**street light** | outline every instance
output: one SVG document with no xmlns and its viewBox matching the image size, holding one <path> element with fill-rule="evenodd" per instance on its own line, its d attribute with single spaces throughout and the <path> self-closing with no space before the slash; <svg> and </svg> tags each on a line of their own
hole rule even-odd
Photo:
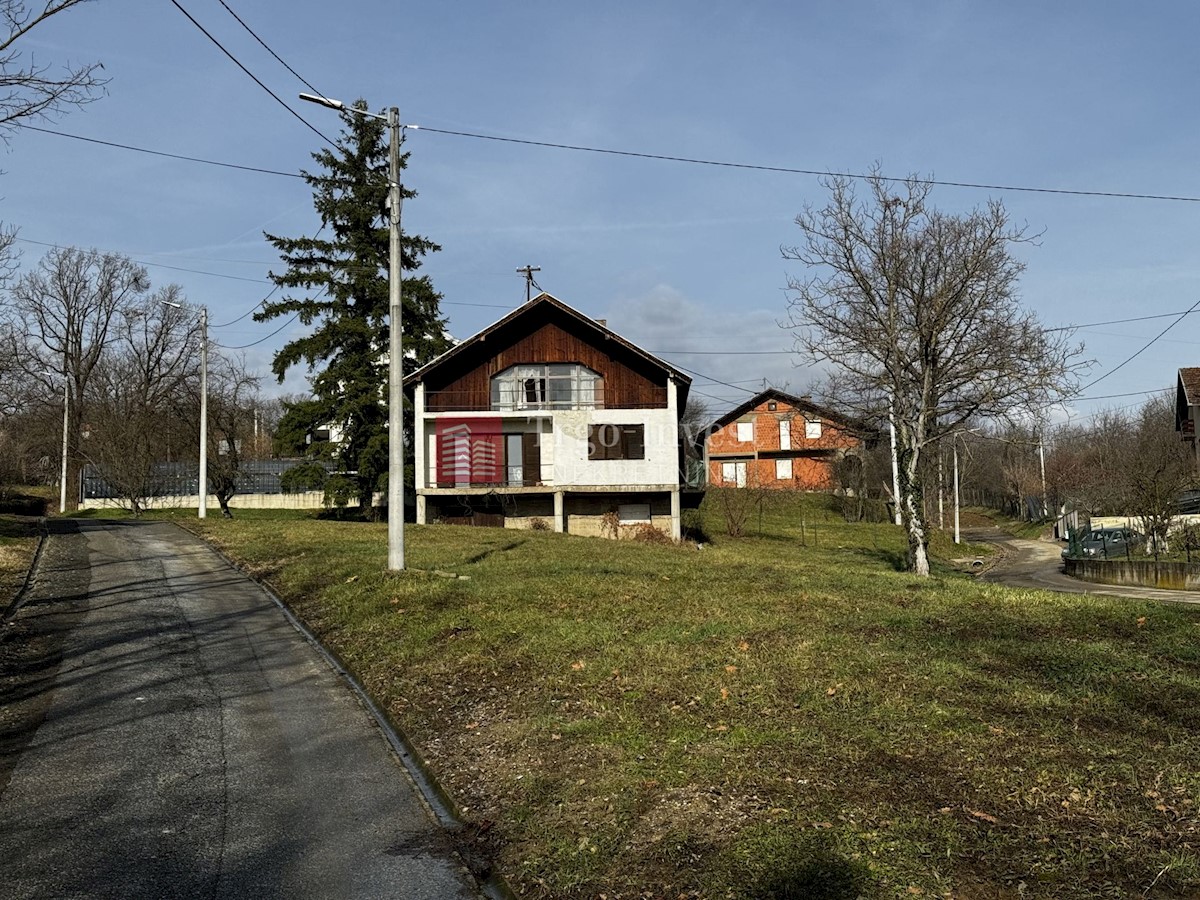
<svg viewBox="0 0 1200 900">
<path fill-rule="evenodd" d="M 390 107 L 386 116 L 349 106 L 338 100 L 313 94 L 301 93 L 300 98 L 329 108 L 387 122 L 390 134 L 389 151 L 389 208 L 390 230 L 389 275 L 389 460 L 388 495 L 388 570 L 399 571 L 405 569 L 404 550 L 404 464 L 402 398 L 403 359 L 402 355 L 401 198 L 399 175 L 400 124 L 398 107 Z"/>
<path fill-rule="evenodd" d="M 62 451 L 60 487 L 60 514 L 65 514 L 66 510 L 67 491 L 68 457 L 69 413 L 70 389 L 70 380 L 66 373 L 62 373 L 64 385 L 64 401 Z M 47 370 L 45 375 L 54 376 L 58 374 Z"/>
<path fill-rule="evenodd" d="M 207 502 L 207 368 L 208 347 L 207 326 L 207 308 L 203 305 L 199 306 L 200 315 L 201 337 L 200 357 L 201 375 L 201 396 L 198 487 L 198 518 L 206 518 Z M 163 299 L 159 302 L 177 309 L 183 309 L 182 304 Z"/>
</svg>

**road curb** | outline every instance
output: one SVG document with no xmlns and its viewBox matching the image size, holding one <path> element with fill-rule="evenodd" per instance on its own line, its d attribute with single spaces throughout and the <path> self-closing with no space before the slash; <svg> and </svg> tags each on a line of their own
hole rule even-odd
<svg viewBox="0 0 1200 900">
<path fill-rule="evenodd" d="M 49 533 L 46 516 L 41 516 L 38 520 L 39 535 L 38 542 L 26 573 L 23 583 L 5 609 L 0 619 L 0 625 L 7 626 L 13 619 L 19 611 L 28 592 L 40 563 Z"/>
<path fill-rule="evenodd" d="M 490 861 L 475 853 L 465 854 L 461 845 L 463 841 L 454 839 L 467 833 L 470 827 L 463 819 L 450 795 L 439 783 L 429 767 L 407 738 L 402 729 L 363 686 L 351 670 L 335 651 L 325 645 L 307 626 L 297 613 L 267 585 L 261 581 L 201 535 L 176 522 L 169 522 L 190 535 L 199 539 L 221 560 L 260 587 L 282 612 L 288 621 L 318 653 L 338 676 L 346 683 L 377 725 L 409 777 L 430 814 L 451 839 L 462 864 L 485 895 L 492 900 L 518 900 L 516 895 L 501 874 L 495 871 Z"/>
</svg>

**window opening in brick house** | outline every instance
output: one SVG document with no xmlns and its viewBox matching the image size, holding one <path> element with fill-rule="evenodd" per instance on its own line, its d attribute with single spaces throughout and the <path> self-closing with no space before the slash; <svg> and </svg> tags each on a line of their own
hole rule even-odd
<svg viewBox="0 0 1200 900">
<path fill-rule="evenodd" d="M 776 479 L 782 481 L 793 479 L 793 461 L 790 459 L 780 459 L 775 461 L 775 475 Z"/>
<path fill-rule="evenodd" d="M 822 424 L 820 420 L 808 419 L 805 424 L 805 435 L 806 439 L 819 439 L 822 435 Z"/>
<path fill-rule="evenodd" d="M 752 442 L 754 437 L 753 430 L 753 422 L 748 421 L 746 422 L 740 422 L 736 423 L 736 435 L 738 442 Z"/>
</svg>

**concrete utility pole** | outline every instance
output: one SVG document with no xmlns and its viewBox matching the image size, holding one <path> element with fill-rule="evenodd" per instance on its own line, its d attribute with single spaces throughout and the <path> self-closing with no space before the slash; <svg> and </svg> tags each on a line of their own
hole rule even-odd
<svg viewBox="0 0 1200 900">
<path fill-rule="evenodd" d="M 401 193 L 399 179 L 400 125 L 398 107 L 388 109 L 389 143 L 389 190 L 390 236 L 389 271 L 390 305 L 389 348 L 389 393 L 388 570 L 400 571 L 405 569 L 404 536 L 404 491 L 402 319 Z"/>
<path fill-rule="evenodd" d="M 207 502 L 207 404 L 208 319 L 206 306 L 201 306 L 200 311 L 201 337 L 201 398 L 199 451 L 198 518 L 206 518 Z"/>
<path fill-rule="evenodd" d="M 528 303 L 531 299 L 531 290 L 534 284 L 533 272 L 541 272 L 541 266 L 536 266 L 527 265 L 516 269 L 517 274 L 524 274 L 526 282 L 526 302 Z"/>
<path fill-rule="evenodd" d="M 207 499 L 207 406 L 208 317 L 207 307 L 202 305 L 199 309 L 199 317 L 201 332 L 200 359 L 201 387 L 201 400 L 199 430 L 198 511 L 198 518 L 206 518 Z M 159 302 L 176 309 L 184 309 L 183 304 L 163 299 Z"/>
<path fill-rule="evenodd" d="M 399 178 L 400 162 L 400 123 L 398 107 L 391 107 L 384 116 L 346 105 L 341 100 L 301 92 L 300 99 L 363 117 L 385 121 L 389 129 L 389 384 L 388 397 L 389 407 L 388 546 L 388 570 L 404 571 L 404 518 L 403 379 L 402 333 L 402 243 L 401 212 L 402 196 Z"/>
</svg>

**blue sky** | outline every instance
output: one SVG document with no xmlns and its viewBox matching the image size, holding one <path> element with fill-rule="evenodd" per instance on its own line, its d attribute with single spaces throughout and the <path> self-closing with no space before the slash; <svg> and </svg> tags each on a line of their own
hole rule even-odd
<svg viewBox="0 0 1200 900">
<path fill-rule="evenodd" d="M 1200 10 L 1195 4 L 890 2 L 788 3 L 424 3 L 225 0 L 274 50 L 325 95 L 400 108 L 404 123 L 512 138 L 787 168 L 864 172 L 877 161 L 888 174 L 1014 186 L 1200 197 L 1197 56 Z M 800 264 L 781 259 L 779 246 L 799 243 L 795 214 L 826 196 L 815 177 L 575 152 L 409 130 L 407 184 L 420 194 L 404 206 L 404 225 L 444 246 L 427 264 L 455 337 L 469 336 L 524 300 L 519 265 L 539 265 L 541 287 L 697 375 L 695 388 L 718 413 L 767 382 L 802 392 L 815 376 L 790 354 L 785 285 Z M 306 185 L 298 179 L 209 167 L 22 130 L 0 160 L 0 219 L 19 228 L 27 267 L 52 243 L 117 250 L 147 264 L 155 285 L 174 281 L 220 325 L 242 316 L 268 293 L 267 271 L 279 263 L 261 233 L 310 234 L 318 227 Z M 321 140 L 277 104 L 167 1 L 96 0 L 38 28 L 23 45 L 42 62 L 101 60 L 111 81 L 105 98 L 46 127 L 105 141 L 289 172 L 308 166 Z M 931 198 L 942 209 L 961 212 L 1000 196 L 1016 222 L 1044 233 L 1038 246 L 1023 248 L 1022 300 L 1052 326 L 1181 312 L 1200 299 L 1200 265 L 1194 249 L 1200 203 L 937 187 Z M 295 99 L 303 87 L 214 0 L 180 0 L 235 56 L 320 131 L 336 134 L 337 114 Z M 1172 386 L 1177 367 L 1200 364 L 1200 344 L 1189 316 L 1138 358 L 1087 392 L 1089 398 Z M 1168 318 L 1082 329 L 1096 379 L 1114 368 L 1173 321 Z M 301 329 L 244 320 L 212 332 L 225 347 L 243 346 L 251 364 L 267 372 L 273 352 Z M 1134 396 L 1073 402 L 1075 416 L 1142 400 Z M 303 390 L 303 372 L 296 371 L 282 388 L 266 378 L 268 392 Z"/>
</svg>

